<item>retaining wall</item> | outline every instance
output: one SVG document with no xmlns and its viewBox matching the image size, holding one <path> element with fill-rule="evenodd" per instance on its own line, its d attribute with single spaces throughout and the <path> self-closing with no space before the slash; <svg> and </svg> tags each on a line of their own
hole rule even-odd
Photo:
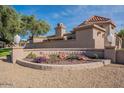
<svg viewBox="0 0 124 93">
<path fill-rule="evenodd" d="M 12 53 L 12 62 L 15 63 L 16 61 L 16 59 L 21 58 L 25 58 L 28 54 L 32 52 L 33 53 L 34 53 L 38 56 L 40 56 L 42 54 L 60 54 L 58 53 L 63 52 L 69 54 L 84 54 L 88 56 L 89 57 L 96 57 L 96 55 L 97 55 L 99 59 L 104 58 L 104 50 L 102 49 L 94 49 L 80 48 L 48 48 L 34 49 L 24 49 L 20 47 L 21 48 L 17 47 L 19 48 L 13 48 Z"/>
<path fill-rule="evenodd" d="M 25 58 L 28 54 L 32 52 L 38 54 L 36 55 L 41 55 L 42 53 L 47 54 L 57 54 L 61 52 L 64 52 L 70 54 L 81 54 L 83 53 L 89 57 L 95 57 L 97 54 L 98 58 L 103 59 L 111 59 L 113 63 L 120 63 L 124 64 L 124 50 L 107 49 L 98 49 L 82 48 L 50 48 L 34 49 L 25 49 L 18 47 L 14 48 L 12 50 L 12 61 L 13 63 L 16 62 L 17 59 L 20 58 Z"/>
<path fill-rule="evenodd" d="M 95 57 L 97 54 L 98 58 L 104 58 L 104 50 L 102 49 L 93 49 L 79 48 L 43 48 L 41 49 L 24 49 L 24 54 L 26 57 L 29 53 L 33 52 L 32 53 L 38 54 L 36 55 L 41 55 L 42 53 L 47 54 L 60 54 L 58 53 L 63 52 L 69 54 L 84 54 L 90 57 Z"/>
<path fill-rule="evenodd" d="M 17 64 L 27 67 L 34 68 L 34 69 L 49 70 L 70 70 L 85 69 L 89 69 L 101 67 L 107 65 L 111 63 L 111 61 L 109 60 L 95 60 L 96 62 L 87 63 L 81 64 L 63 65 L 49 64 L 42 64 L 41 62 L 41 64 L 29 62 L 24 60 L 18 59 L 17 62 Z"/>
</svg>

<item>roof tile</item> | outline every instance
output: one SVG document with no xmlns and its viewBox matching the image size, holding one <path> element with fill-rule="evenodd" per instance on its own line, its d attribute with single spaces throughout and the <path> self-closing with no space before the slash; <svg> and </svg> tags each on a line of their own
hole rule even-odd
<svg viewBox="0 0 124 93">
<path fill-rule="evenodd" d="M 97 15 L 90 17 L 90 18 L 79 25 L 80 26 L 88 24 L 103 23 L 110 22 L 114 24 L 115 25 L 112 21 L 111 19 L 105 17 L 99 16 L 95 16 Z"/>
<path fill-rule="evenodd" d="M 88 22 L 93 22 L 102 21 L 106 21 L 111 20 L 111 19 L 99 16 L 93 16 L 87 20 L 85 21 Z"/>
</svg>

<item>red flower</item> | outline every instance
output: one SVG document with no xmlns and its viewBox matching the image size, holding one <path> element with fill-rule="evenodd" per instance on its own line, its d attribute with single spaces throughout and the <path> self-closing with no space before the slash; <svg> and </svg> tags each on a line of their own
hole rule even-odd
<svg viewBox="0 0 124 93">
<path fill-rule="evenodd" d="M 68 55 L 66 53 L 62 52 L 59 53 L 59 58 L 62 60 L 66 59 Z"/>
</svg>

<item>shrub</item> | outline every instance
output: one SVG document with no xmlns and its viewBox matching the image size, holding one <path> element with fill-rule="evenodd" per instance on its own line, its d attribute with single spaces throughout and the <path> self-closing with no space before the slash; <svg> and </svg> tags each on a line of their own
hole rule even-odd
<svg viewBox="0 0 124 93">
<path fill-rule="evenodd" d="M 89 58 L 84 55 L 78 54 L 70 54 L 67 59 L 74 60 L 88 60 Z"/>
<path fill-rule="evenodd" d="M 35 54 L 31 52 L 31 53 L 28 54 L 26 58 L 33 59 L 37 57 L 36 54 Z"/>
<path fill-rule="evenodd" d="M 53 54 L 49 55 L 51 60 L 55 61 L 58 60 L 59 60 L 59 55 L 57 54 Z"/>
<path fill-rule="evenodd" d="M 94 54 L 94 58 L 97 59 L 99 58 L 98 54 Z"/>
<path fill-rule="evenodd" d="M 38 63 L 46 62 L 48 60 L 46 58 L 42 57 L 37 57 L 36 59 L 35 57 L 35 62 Z"/>
<path fill-rule="evenodd" d="M 66 58 L 71 60 L 78 59 L 78 56 L 74 54 L 71 54 Z"/>
</svg>

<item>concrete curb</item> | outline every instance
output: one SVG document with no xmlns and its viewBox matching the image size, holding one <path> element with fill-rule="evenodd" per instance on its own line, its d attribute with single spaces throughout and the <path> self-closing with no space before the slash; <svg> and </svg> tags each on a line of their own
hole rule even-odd
<svg viewBox="0 0 124 93">
<path fill-rule="evenodd" d="M 16 62 L 17 64 L 27 67 L 36 69 L 45 70 L 73 70 L 84 69 L 88 69 L 92 68 L 90 69 L 94 68 L 103 67 L 101 66 L 107 65 L 111 63 L 111 61 L 107 59 L 108 60 L 99 60 L 101 59 L 95 60 L 96 62 L 87 63 L 81 64 L 66 65 L 58 65 L 54 64 L 56 65 L 52 64 L 43 64 L 33 63 L 20 59 L 19 58 Z"/>
</svg>

